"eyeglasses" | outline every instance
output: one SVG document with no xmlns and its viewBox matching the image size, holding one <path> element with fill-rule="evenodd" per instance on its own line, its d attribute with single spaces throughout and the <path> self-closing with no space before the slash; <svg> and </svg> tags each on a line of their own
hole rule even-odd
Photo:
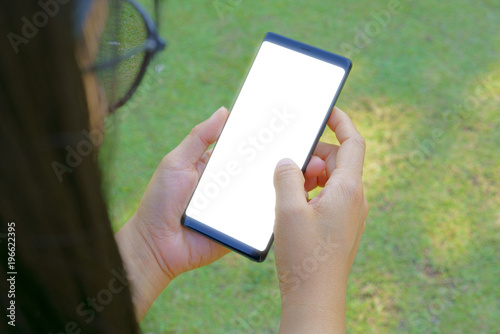
<svg viewBox="0 0 500 334">
<path fill-rule="evenodd" d="M 105 27 L 102 33 L 96 62 L 89 70 L 95 72 L 108 100 L 109 112 L 112 113 L 127 102 L 136 90 L 144 76 L 148 66 L 156 53 L 166 48 L 166 41 L 157 34 L 157 26 L 159 13 L 158 0 L 154 1 L 156 20 L 156 24 L 141 5 L 132 0 L 109 1 L 109 13 Z"/>
</svg>

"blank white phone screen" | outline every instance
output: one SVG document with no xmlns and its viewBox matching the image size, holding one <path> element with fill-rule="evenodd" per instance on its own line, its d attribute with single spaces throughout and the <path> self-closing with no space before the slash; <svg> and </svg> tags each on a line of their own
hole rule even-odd
<svg viewBox="0 0 500 334">
<path fill-rule="evenodd" d="M 265 250 L 272 235 L 275 216 L 275 190 L 273 184 L 274 169 L 278 161 L 283 158 L 291 158 L 299 167 L 303 167 L 345 73 L 342 68 L 264 40 L 253 64 L 187 209 L 186 215 L 250 246 L 261 251 Z"/>
</svg>

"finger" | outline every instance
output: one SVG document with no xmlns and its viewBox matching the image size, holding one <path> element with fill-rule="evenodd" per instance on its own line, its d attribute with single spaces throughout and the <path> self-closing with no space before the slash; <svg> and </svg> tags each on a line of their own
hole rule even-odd
<svg viewBox="0 0 500 334">
<path fill-rule="evenodd" d="M 315 150 L 314 155 L 319 157 L 325 161 L 326 167 L 326 177 L 328 178 L 334 170 L 336 166 L 336 159 L 337 153 L 340 147 L 337 145 L 321 142 L 319 142 Z"/>
<path fill-rule="evenodd" d="M 180 168 L 189 168 L 195 165 L 206 151 L 209 146 L 217 140 L 228 117 L 229 113 L 225 107 L 221 107 L 208 119 L 194 127 L 188 135 L 171 153 L 176 162 L 181 164 Z"/>
<path fill-rule="evenodd" d="M 196 164 L 196 167 L 199 177 L 200 178 L 209 160 L 213 150 L 213 147 L 205 152 Z"/>
<path fill-rule="evenodd" d="M 320 175 L 324 170 L 326 166 L 326 164 L 324 160 L 319 157 L 315 155 L 313 155 L 310 160 L 307 166 L 305 171 L 304 176 L 306 179 L 310 178 L 314 178 Z"/>
<path fill-rule="evenodd" d="M 277 164 L 274 175 L 274 185 L 276 193 L 276 212 L 277 214 L 293 215 L 301 205 L 307 204 L 307 200 L 304 194 L 304 177 L 299 167 L 290 159 L 282 159 Z"/>
<path fill-rule="evenodd" d="M 313 154 L 313 155 L 318 157 L 322 159 L 323 160 L 327 160 L 328 157 L 334 154 L 338 151 L 339 147 L 338 145 L 331 144 L 323 142 L 318 142 L 318 143 Z"/>
<path fill-rule="evenodd" d="M 326 169 L 319 177 L 318 175 L 317 182 L 318 186 L 322 187 L 326 187 L 325 186 L 329 178 L 326 173 Z"/>
<path fill-rule="evenodd" d="M 305 191 L 308 192 L 312 191 L 313 190 L 318 187 L 318 178 L 316 177 L 312 178 L 310 178 L 305 180 L 304 187 Z"/>
<path fill-rule="evenodd" d="M 319 142 L 315 149 L 314 154 L 306 169 L 305 178 L 305 190 L 310 191 L 319 186 L 324 187 L 330 175 L 335 168 L 335 162 L 336 156 L 339 146 L 322 142 Z"/>
<path fill-rule="evenodd" d="M 304 189 L 308 192 L 318 187 L 325 187 L 326 184 L 328 180 L 325 169 L 320 175 L 314 178 L 309 178 L 305 180 Z"/>
<path fill-rule="evenodd" d="M 311 160 L 314 164 L 309 172 L 309 164 L 306 170 L 305 176 L 306 178 L 304 187 L 306 191 L 310 191 L 318 187 L 324 187 L 328 179 L 335 168 L 335 162 L 337 153 L 339 149 L 339 146 L 322 142 L 319 142 L 314 152 L 313 158 Z M 320 165 L 324 168 L 320 171 L 319 162 L 316 161 L 316 159 L 323 161 Z"/>
<path fill-rule="evenodd" d="M 336 155 L 335 164 L 335 170 L 332 172 L 344 176 L 348 175 L 357 178 L 362 176 L 364 156 L 365 154 L 365 142 L 363 138 L 359 133 L 350 118 L 343 111 L 336 107 L 335 107 L 328 121 L 328 125 L 335 133 L 337 138 L 341 145 Z"/>
<path fill-rule="evenodd" d="M 208 162 L 208 161 L 210 158 L 213 151 L 213 148 L 211 148 L 206 151 L 205 152 L 199 160 L 198 165 L 198 167 L 202 169 L 200 172 L 203 171 L 203 170 Z"/>
</svg>

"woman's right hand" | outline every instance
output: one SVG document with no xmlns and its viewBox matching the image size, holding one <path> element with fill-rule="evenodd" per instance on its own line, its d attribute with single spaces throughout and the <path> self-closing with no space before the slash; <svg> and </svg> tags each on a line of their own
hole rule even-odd
<svg viewBox="0 0 500 334">
<path fill-rule="evenodd" d="M 327 124 L 336 135 L 341 146 L 323 143 L 319 143 L 304 176 L 299 168 L 293 161 L 286 159 L 281 160 L 276 167 L 274 178 L 276 193 L 276 219 L 274 229 L 274 243 L 276 264 L 282 300 L 282 311 L 280 333 L 318 333 L 345 332 L 345 305 L 347 277 L 355 257 L 364 227 L 369 206 L 363 193 L 362 174 L 365 149 L 365 142 L 348 116 L 336 107 Z M 316 197 L 309 201 L 303 190 L 310 191 L 318 186 L 324 187 Z"/>
</svg>

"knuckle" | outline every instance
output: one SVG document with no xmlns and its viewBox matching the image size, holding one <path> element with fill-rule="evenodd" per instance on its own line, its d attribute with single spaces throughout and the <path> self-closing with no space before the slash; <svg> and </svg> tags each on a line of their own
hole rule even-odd
<svg viewBox="0 0 500 334">
<path fill-rule="evenodd" d="M 351 138 L 351 139 L 355 146 L 359 148 L 364 151 L 365 149 L 366 151 L 366 142 L 364 138 L 360 135 L 358 135 Z"/>
<path fill-rule="evenodd" d="M 212 143 L 211 140 L 208 139 L 204 133 L 204 123 L 200 123 L 195 126 L 194 126 L 190 132 L 189 131 L 188 137 L 192 138 L 193 142 L 197 143 L 195 144 L 197 145 L 201 145 L 207 147 Z"/>
<path fill-rule="evenodd" d="M 199 132 L 200 134 L 201 128 L 201 124 L 198 124 L 194 126 L 191 130 L 188 135 L 191 136 L 198 136 Z"/>
</svg>

